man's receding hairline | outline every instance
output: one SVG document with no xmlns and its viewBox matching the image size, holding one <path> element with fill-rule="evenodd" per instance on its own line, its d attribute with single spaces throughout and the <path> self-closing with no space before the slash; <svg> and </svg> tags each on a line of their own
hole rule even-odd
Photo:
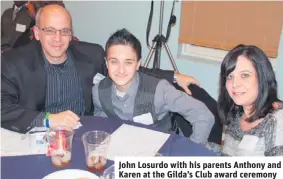
<svg viewBox="0 0 283 179">
<path fill-rule="evenodd" d="M 54 11 L 55 9 L 48 7 L 50 6 L 54 6 L 58 8 L 60 13 L 64 12 L 64 14 L 66 14 L 69 18 L 71 25 L 71 29 L 72 27 L 72 18 L 70 12 L 65 8 L 59 5 L 54 4 L 50 4 L 52 5 L 48 5 L 40 8 L 39 9 L 37 13 L 35 18 L 36 24 L 37 25 L 41 24 L 40 23 L 40 17 L 41 17 L 43 12 L 47 10 L 45 9 L 49 10 L 50 11 Z M 48 8 L 49 8 L 51 9 L 46 9 Z"/>
</svg>

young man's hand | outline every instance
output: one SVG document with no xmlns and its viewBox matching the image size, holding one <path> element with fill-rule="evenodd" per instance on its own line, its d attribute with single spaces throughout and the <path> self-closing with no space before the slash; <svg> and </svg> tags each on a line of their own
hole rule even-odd
<svg viewBox="0 0 283 179">
<path fill-rule="evenodd" d="M 177 72 L 174 72 L 174 76 L 176 77 L 177 84 L 184 89 L 184 90 L 187 94 L 191 95 L 191 92 L 188 87 L 190 84 L 194 84 L 198 86 L 200 85 L 199 81 L 197 81 L 194 77 L 181 74 Z"/>
</svg>

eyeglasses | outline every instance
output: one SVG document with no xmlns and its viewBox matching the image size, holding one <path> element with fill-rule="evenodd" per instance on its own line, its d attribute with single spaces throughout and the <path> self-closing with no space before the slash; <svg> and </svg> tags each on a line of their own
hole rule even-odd
<svg viewBox="0 0 283 179">
<path fill-rule="evenodd" d="M 39 29 L 43 31 L 45 35 L 54 35 L 58 32 L 56 31 L 59 31 L 60 35 L 65 36 L 70 36 L 72 34 L 72 30 L 70 29 L 65 28 L 67 29 L 65 29 L 57 30 L 53 28 L 42 28 L 38 27 Z"/>
</svg>

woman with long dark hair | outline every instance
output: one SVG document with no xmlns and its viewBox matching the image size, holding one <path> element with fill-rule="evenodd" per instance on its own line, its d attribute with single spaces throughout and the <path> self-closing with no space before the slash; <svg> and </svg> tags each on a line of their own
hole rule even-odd
<svg viewBox="0 0 283 179">
<path fill-rule="evenodd" d="M 223 124 L 227 126 L 225 133 L 223 146 L 219 146 L 212 144 L 207 144 L 207 147 L 221 155 L 238 156 L 246 155 L 247 156 L 255 155 L 260 156 L 266 156 L 283 155 L 283 106 L 277 95 L 277 84 L 272 66 L 268 58 L 262 50 L 256 46 L 246 45 L 238 45 L 229 52 L 224 59 L 221 66 L 220 80 L 219 87 L 220 85 L 218 103 L 219 115 L 223 122 Z"/>
</svg>

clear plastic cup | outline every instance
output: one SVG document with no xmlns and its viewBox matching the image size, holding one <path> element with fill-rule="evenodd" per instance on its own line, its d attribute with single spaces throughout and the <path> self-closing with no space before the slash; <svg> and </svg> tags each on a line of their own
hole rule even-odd
<svg viewBox="0 0 283 179">
<path fill-rule="evenodd" d="M 48 143 L 48 153 L 51 157 L 52 164 L 57 167 L 61 167 L 59 168 L 65 167 L 69 165 L 71 160 L 72 146 L 73 136 L 74 134 L 73 129 L 65 126 L 59 126 L 52 128 L 46 132 L 46 139 Z"/>
<path fill-rule="evenodd" d="M 83 134 L 82 139 L 84 146 L 86 162 L 87 167 L 88 171 L 93 172 L 103 172 L 105 168 L 104 168 L 107 161 L 106 156 L 110 141 L 110 134 L 106 132 L 102 131 L 90 131 Z"/>
</svg>

